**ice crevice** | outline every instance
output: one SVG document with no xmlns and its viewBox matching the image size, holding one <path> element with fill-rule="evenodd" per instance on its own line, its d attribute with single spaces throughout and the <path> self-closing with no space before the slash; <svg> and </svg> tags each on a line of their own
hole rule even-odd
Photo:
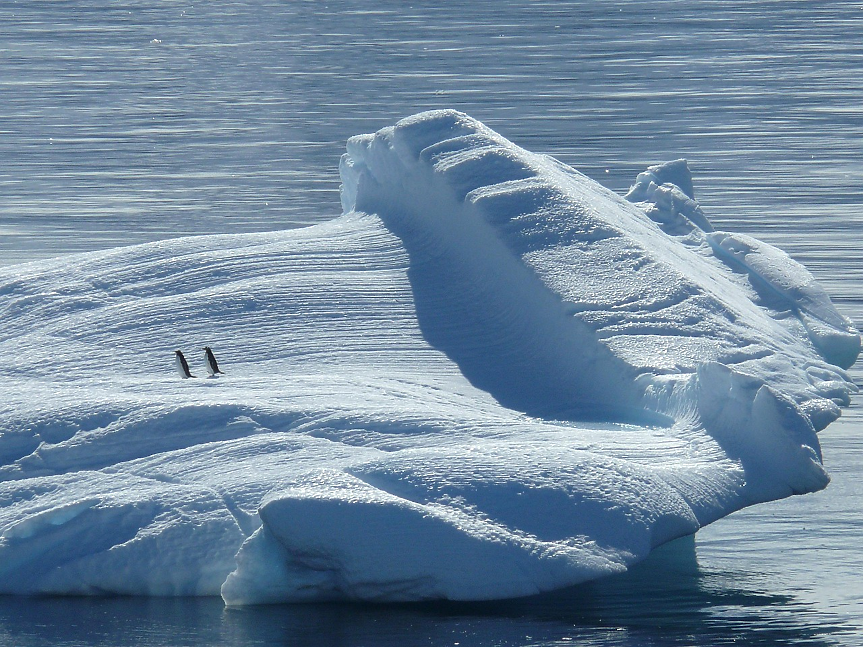
<svg viewBox="0 0 863 647">
<path fill-rule="evenodd" d="M 624 199 L 549 156 L 528 152 L 465 114 L 447 109 L 414 115 L 378 132 L 351 138 L 340 164 L 343 215 L 315 227 L 264 234 L 183 238 L 0 269 L 0 394 L 0 593 L 130 593 L 152 595 L 221 595 L 228 604 L 345 599 L 375 600 L 486 599 L 531 595 L 624 570 L 657 547 L 747 505 L 822 488 L 828 483 L 816 432 L 835 419 L 857 389 L 845 371 L 860 351 L 860 337 L 808 271 L 781 251 L 749 237 L 715 230 L 697 201 L 688 165 L 682 159 L 648 168 Z M 184 348 L 197 379 L 180 380 L 170 365 L 174 348 Z M 199 350 L 212 345 L 226 374 L 207 380 Z"/>
</svg>

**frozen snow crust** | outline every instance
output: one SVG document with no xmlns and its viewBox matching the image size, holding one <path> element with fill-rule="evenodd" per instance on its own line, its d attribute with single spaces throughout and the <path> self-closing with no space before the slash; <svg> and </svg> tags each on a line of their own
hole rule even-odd
<svg viewBox="0 0 863 647">
<path fill-rule="evenodd" d="M 0 593 L 222 595 L 228 604 L 335 599 L 395 600 L 496 598 L 534 594 L 623 570 L 656 547 L 748 504 L 823 488 L 827 482 L 816 435 L 856 390 L 844 371 L 859 354 L 860 337 L 806 270 L 783 252 L 749 237 L 714 231 L 695 199 L 685 161 L 648 168 L 624 200 L 550 157 L 528 153 L 462 113 L 440 110 L 416 115 L 378 133 L 351 138 L 341 164 L 344 215 L 322 226 L 270 234 L 189 238 L 0 268 Z M 180 380 L 173 368 L 173 350 L 181 347 L 200 377 L 204 344 L 214 348 L 225 376 Z"/>
</svg>

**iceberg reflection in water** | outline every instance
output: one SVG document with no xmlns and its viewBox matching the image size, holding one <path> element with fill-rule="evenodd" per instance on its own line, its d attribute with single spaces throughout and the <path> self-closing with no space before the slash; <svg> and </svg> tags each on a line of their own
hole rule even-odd
<svg viewBox="0 0 863 647">
<path fill-rule="evenodd" d="M 691 645 L 835 645 L 833 637 L 843 635 L 844 627 L 789 596 L 770 593 L 770 587 L 754 588 L 737 573 L 703 570 L 697 564 L 692 536 L 657 549 L 649 558 L 626 573 L 542 596 L 508 601 L 473 603 L 428 603 L 414 605 L 318 604 L 227 607 L 214 598 L 32 598 L 0 597 L 0 644 L 18 647 L 96 645 L 119 647 L 196 647 L 299 646 L 330 647 L 427 645 L 431 646 L 544 645 L 592 645 L 632 647 Z"/>
</svg>

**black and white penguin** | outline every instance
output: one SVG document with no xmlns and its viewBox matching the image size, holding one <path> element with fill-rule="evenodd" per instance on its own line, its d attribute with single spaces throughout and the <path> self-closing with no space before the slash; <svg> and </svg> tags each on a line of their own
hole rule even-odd
<svg viewBox="0 0 863 647">
<path fill-rule="evenodd" d="M 205 353 L 205 359 L 206 369 L 210 376 L 214 376 L 217 374 L 224 374 L 219 368 L 218 364 L 210 347 L 206 345 L 203 349 Z"/>
<path fill-rule="evenodd" d="M 175 364 L 178 372 L 183 379 L 196 377 L 191 374 L 188 364 L 183 354 L 180 350 L 175 350 Z"/>
</svg>

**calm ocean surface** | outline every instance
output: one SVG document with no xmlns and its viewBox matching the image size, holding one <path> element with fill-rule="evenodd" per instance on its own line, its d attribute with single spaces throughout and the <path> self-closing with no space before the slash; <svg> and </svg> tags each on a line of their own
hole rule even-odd
<svg viewBox="0 0 863 647">
<path fill-rule="evenodd" d="M 620 192 L 646 165 L 683 156 L 690 160 L 698 199 L 718 228 L 746 232 L 779 246 L 812 269 L 842 310 L 863 328 L 863 2 L 693 0 L 581 2 L 318 1 L 0 0 L 0 265 L 181 235 L 272 230 L 320 222 L 339 213 L 337 164 L 347 136 L 380 128 L 418 110 L 448 106 L 463 109 L 529 150 L 551 154 Z M 826 491 L 743 510 L 658 553 L 632 573 L 536 600 L 472 605 L 278 607 L 225 610 L 220 600 L 0 598 L 0 645 L 17 647 L 267 645 L 863 645 L 863 413 L 859 399 L 845 417 L 821 433 L 825 463 L 834 480 Z M 851 373 L 863 384 L 860 362 Z"/>
</svg>

